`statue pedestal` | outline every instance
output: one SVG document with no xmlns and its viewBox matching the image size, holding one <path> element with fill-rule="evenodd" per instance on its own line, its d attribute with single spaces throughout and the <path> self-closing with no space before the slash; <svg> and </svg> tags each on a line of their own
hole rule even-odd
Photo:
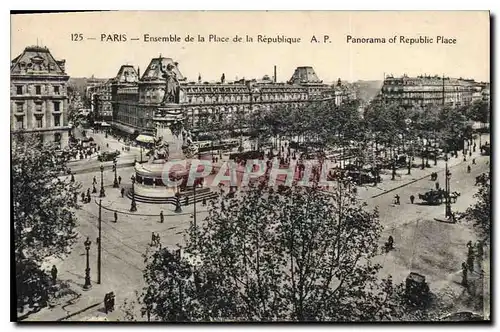
<svg viewBox="0 0 500 332">
<path fill-rule="evenodd" d="M 161 137 L 164 143 L 168 144 L 168 160 L 180 160 L 185 159 L 182 149 L 183 142 L 182 135 L 182 127 L 172 131 L 172 126 L 176 121 L 183 122 L 183 113 L 178 104 L 166 104 L 158 107 L 158 116 L 155 116 L 155 120 L 157 124 L 156 130 L 157 128 L 156 136 Z"/>
</svg>

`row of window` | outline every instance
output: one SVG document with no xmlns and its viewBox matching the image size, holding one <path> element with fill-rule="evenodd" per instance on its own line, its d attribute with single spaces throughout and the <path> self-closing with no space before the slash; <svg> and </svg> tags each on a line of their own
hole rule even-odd
<svg viewBox="0 0 500 332">
<path fill-rule="evenodd" d="M 23 115 L 16 115 L 15 118 L 16 120 L 15 125 L 15 129 L 17 130 L 26 129 L 25 124 L 25 116 Z M 44 128 L 44 118 L 43 114 L 38 114 L 34 116 L 34 124 L 33 128 Z M 53 114 L 53 127 L 57 127 L 61 126 L 61 114 Z"/>
<path fill-rule="evenodd" d="M 19 95 L 24 95 L 25 93 L 29 93 L 29 91 L 27 91 L 29 88 L 29 86 L 20 85 L 16 85 L 16 94 Z M 53 91 L 55 95 L 57 95 L 61 94 L 61 86 L 57 85 L 53 85 Z M 35 95 L 41 95 L 42 93 L 42 85 L 35 85 Z"/>
<path fill-rule="evenodd" d="M 25 106 L 24 108 L 25 103 L 23 102 L 16 102 L 16 112 L 20 113 L 24 112 Z M 61 112 L 61 103 L 58 101 L 54 101 L 52 102 L 53 106 L 53 112 Z M 41 102 L 36 101 L 35 104 L 35 111 L 38 112 L 43 112 L 43 102 L 39 101 Z"/>
</svg>

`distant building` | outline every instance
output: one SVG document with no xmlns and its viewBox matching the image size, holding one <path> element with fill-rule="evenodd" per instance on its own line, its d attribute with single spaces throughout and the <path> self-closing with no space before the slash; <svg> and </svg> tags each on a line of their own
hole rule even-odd
<svg viewBox="0 0 500 332">
<path fill-rule="evenodd" d="M 97 121 L 112 121 L 113 112 L 111 99 L 112 91 L 111 80 L 102 82 L 97 82 L 89 83 L 86 93 L 88 100 L 90 100 L 91 109 L 94 113 Z"/>
<path fill-rule="evenodd" d="M 11 132 L 38 133 L 42 142 L 53 142 L 64 148 L 67 144 L 70 128 L 68 124 L 68 105 L 67 84 L 69 77 L 65 71 L 65 60 L 55 60 L 47 47 L 31 46 L 25 48 L 22 54 L 12 60 L 10 72 L 11 84 L 10 88 L 11 102 Z"/>
<path fill-rule="evenodd" d="M 271 109 L 275 104 L 287 104 L 293 107 L 303 106 L 314 100 L 334 99 L 339 102 L 346 99 L 347 95 L 342 90 L 323 83 L 318 78 L 312 67 L 298 67 L 289 83 L 277 83 L 276 67 L 272 79 L 267 74 L 261 80 L 247 80 L 243 79 L 231 82 L 227 81 L 222 73 L 220 81 L 210 83 L 202 80 L 201 74 L 196 82 L 187 80 L 179 70 L 179 65 L 170 58 L 157 57 L 152 59 L 141 77 L 139 70 L 129 65 L 123 65 L 111 82 L 113 113 L 113 127 L 123 132 L 131 135 L 146 134 L 153 135 L 158 125 L 169 119 L 169 114 L 165 114 L 158 109 L 164 97 L 165 80 L 160 69 L 171 65 L 180 84 L 180 90 L 178 103 L 194 132 L 202 125 L 215 119 L 228 121 L 242 115 L 261 110 Z"/>
<path fill-rule="evenodd" d="M 395 102 L 403 106 L 420 106 L 440 104 L 459 106 L 469 105 L 475 97 L 477 83 L 469 79 L 442 77 L 437 75 L 433 76 L 427 76 L 409 77 L 405 75 L 401 77 L 386 76 L 383 84 L 380 97 L 384 100 L 390 102 Z"/>
</svg>

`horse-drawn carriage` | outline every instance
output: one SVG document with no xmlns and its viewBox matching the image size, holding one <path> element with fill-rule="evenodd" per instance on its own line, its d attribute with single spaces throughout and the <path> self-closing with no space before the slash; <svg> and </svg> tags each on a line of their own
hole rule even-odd
<svg viewBox="0 0 500 332">
<path fill-rule="evenodd" d="M 481 155 L 490 155 L 491 151 L 491 145 L 488 143 L 485 144 L 480 147 L 481 153 Z"/>
<path fill-rule="evenodd" d="M 430 205 L 437 205 L 442 203 L 445 198 L 445 191 L 441 189 L 435 190 L 431 189 L 431 190 L 426 192 L 423 194 L 419 194 L 419 199 Z"/>
<path fill-rule="evenodd" d="M 430 290 L 426 280 L 425 276 L 415 272 L 411 272 L 406 279 L 405 284 L 405 294 L 407 299 L 411 304 L 420 306 L 426 304 L 430 299 Z"/>
<path fill-rule="evenodd" d="M 449 198 L 451 203 L 455 203 L 460 195 L 460 193 L 455 191 L 449 194 L 444 190 L 442 189 L 434 190 L 432 189 L 423 194 L 419 194 L 419 198 L 429 205 L 437 205 L 442 204 L 445 199 Z"/>
</svg>

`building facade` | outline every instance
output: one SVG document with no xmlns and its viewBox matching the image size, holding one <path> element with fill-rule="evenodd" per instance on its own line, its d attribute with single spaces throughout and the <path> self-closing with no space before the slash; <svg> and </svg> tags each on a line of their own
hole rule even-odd
<svg viewBox="0 0 500 332">
<path fill-rule="evenodd" d="M 65 60 L 57 60 L 53 57 L 48 48 L 37 46 L 25 47 L 25 51 L 11 61 L 10 77 L 11 123 L 11 132 L 39 133 L 40 140 L 44 142 L 52 142 L 62 147 L 67 146 L 70 127 L 68 123 L 68 104 L 67 85 L 69 78 L 65 71 Z"/>
<path fill-rule="evenodd" d="M 219 82 L 206 82 L 199 76 L 197 81 L 188 81 L 182 74 L 179 68 L 179 64 L 170 58 L 158 57 L 151 60 L 141 77 L 140 70 L 128 65 L 122 66 L 115 77 L 111 81 L 111 88 L 113 111 L 113 127 L 131 135 L 145 134 L 154 135 L 157 126 L 168 119 L 169 115 L 157 108 L 161 105 L 165 92 L 165 81 L 162 70 L 170 66 L 175 73 L 176 77 L 180 84 L 180 90 L 178 103 L 192 130 L 196 131 L 200 127 L 214 119 L 221 121 L 231 121 L 260 110 L 267 110 L 278 104 L 287 104 L 293 107 L 305 106 L 310 101 L 332 99 L 338 104 L 353 96 L 341 87 L 328 85 L 319 80 L 312 67 L 298 67 L 290 80 L 286 83 L 279 83 L 276 79 L 276 67 L 273 78 L 266 75 L 261 79 L 226 81 L 224 73 Z"/>
<path fill-rule="evenodd" d="M 427 76 L 409 77 L 404 75 L 400 77 L 389 76 L 385 77 L 380 96 L 383 100 L 390 102 L 394 102 L 406 107 L 440 104 L 460 106 L 465 106 L 470 104 L 473 100 L 476 84 L 473 80 L 461 79 L 437 76 Z"/>
<path fill-rule="evenodd" d="M 97 82 L 89 85 L 86 92 L 88 100 L 90 100 L 92 113 L 93 111 L 95 115 L 95 118 L 99 121 L 111 121 L 113 116 L 112 100 L 112 80 L 108 80 L 104 82 Z"/>
</svg>

